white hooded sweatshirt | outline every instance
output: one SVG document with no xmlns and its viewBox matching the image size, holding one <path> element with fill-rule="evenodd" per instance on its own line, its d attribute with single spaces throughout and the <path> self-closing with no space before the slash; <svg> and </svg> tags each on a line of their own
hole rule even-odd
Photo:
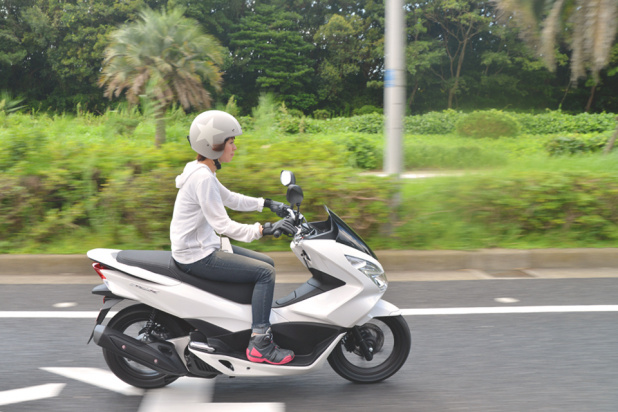
<svg viewBox="0 0 618 412">
<path fill-rule="evenodd" d="M 173 257 L 176 261 L 186 264 L 193 263 L 209 255 L 220 248 L 221 242 L 217 233 L 239 241 L 250 242 L 261 237 L 259 222 L 252 225 L 242 224 L 231 220 L 224 207 L 239 211 L 262 211 L 265 199 L 246 196 L 230 191 L 221 184 L 209 167 L 196 161 L 188 163 L 185 167 L 183 173 L 176 178 L 176 186 L 179 190 L 176 198 L 170 230 L 171 247 Z"/>
</svg>

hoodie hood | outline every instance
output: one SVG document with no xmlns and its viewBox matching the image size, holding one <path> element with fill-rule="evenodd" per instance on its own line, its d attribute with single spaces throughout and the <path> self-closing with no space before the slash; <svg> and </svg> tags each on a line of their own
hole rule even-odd
<svg viewBox="0 0 618 412">
<path fill-rule="evenodd" d="M 180 189 L 196 171 L 204 168 L 208 169 L 208 171 L 212 173 L 209 167 L 201 163 L 196 160 L 191 162 L 187 163 L 182 173 L 183 174 L 178 175 L 175 180 L 177 189 Z"/>
</svg>

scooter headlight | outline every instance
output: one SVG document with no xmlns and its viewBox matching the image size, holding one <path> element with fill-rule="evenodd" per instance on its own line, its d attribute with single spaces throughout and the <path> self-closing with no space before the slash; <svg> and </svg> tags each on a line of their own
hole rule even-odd
<svg viewBox="0 0 618 412">
<path fill-rule="evenodd" d="M 380 291 L 385 291 L 387 287 L 388 283 L 386 276 L 383 270 L 379 267 L 371 262 L 357 257 L 345 255 L 346 258 L 352 265 L 354 267 L 367 276 L 378 287 Z"/>
</svg>

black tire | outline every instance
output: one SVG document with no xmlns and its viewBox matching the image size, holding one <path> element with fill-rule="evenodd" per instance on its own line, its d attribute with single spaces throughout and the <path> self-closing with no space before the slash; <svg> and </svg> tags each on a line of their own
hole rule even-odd
<svg viewBox="0 0 618 412">
<path fill-rule="evenodd" d="M 370 362 L 366 360 L 352 331 L 347 334 L 333 351 L 327 360 L 336 373 L 344 378 L 357 383 L 375 383 L 387 379 L 398 371 L 406 361 L 411 347 L 411 340 L 409 327 L 402 316 L 392 317 L 375 318 L 368 323 L 360 327 L 361 333 L 367 342 L 373 349 L 373 358 Z"/>
<path fill-rule="evenodd" d="M 168 339 L 186 335 L 186 332 L 173 317 L 157 310 L 154 320 L 155 326 L 152 335 L 146 335 L 142 332 L 152 316 L 153 308 L 142 304 L 138 304 L 123 309 L 111 319 L 107 326 L 132 337 L 149 342 L 153 339 Z M 108 350 L 103 347 L 103 354 L 106 362 L 111 371 L 119 378 L 129 384 L 141 388 L 147 389 L 163 387 L 175 381 L 179 377 L 163 374 Z"/>
</svg>

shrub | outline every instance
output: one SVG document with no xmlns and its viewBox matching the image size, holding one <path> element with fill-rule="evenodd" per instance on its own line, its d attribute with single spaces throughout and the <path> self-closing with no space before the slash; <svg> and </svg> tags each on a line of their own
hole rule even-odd
<svg viewBox="0 0 618 412">
<path fill-rule="evenodd" d="M 283 132 L 288 134 L 309 133 L 316 133 L 320 131 L 319 122 L 313 119 L 305 117 L 298 117 L 286 115 L 278 115 L 278 129 Z"/>
<path fill-rule="evenodd" d="M 313 118 L 317 120 L 323 120 L 330 119 L 331 117 L 331 113 L 327 110 L 322 109 L 318 109 L 313 112 Z"/>
<path fill-rule="evenodd" d="M 244 134 L 239 142 L 239 156 L 218 175 L 222 182 L 240 193 L 284 201 L 285 191 L 277 180 L 280 169 L 294 170 L 306 196 L 303 213 L 310 221 L 324 219 L 323 203 L 337 212 L 375 248 L 440 248 L 511 247 L 584 247 L 613 246 L 618 238 L 618 179 L 603 172 L 615 170 L 616 155 L 547 158 L 544 145 L 551 137 L 535 135 L 485 140 L 463 139 L 454 135 L 406 136 L 404 143 L 406 168 L 477 168 L 503 164 L 517 156 L 520 168 L 542 166 L 547 172 L 516 174 L 503 168 L 489 175 L 475 174 L 466 177 L 425 179 L 401 182 L 361 175 L 349 166 L 372 169 L 382 164 L 382 116 L 376 114 L 322 121 L 297 117 L 299 132 L 323 127 L 329 133 L 286 135 L 277 130 L 278 119 L 271 110 L 264 110 L 252 132 L 253 117 L 241 118 Z M 152 146 L 153 120 L 130 113 L 117 112 L 101 116 L 63 116 L 12 114 L 0 129 L 0 253 L 81 253 L 92 247 L 137 248 L 169 248 L 169 222 L 175 194 L 174 178 L 195 155 L 184 139 L 192 118 L 176 112 L 168 142 L 159 151 Z M 141 119 L 130 139 L 116 134 L 108 122 L 115 116 Z M 413 117 L 417 126 L 436 131 L 440 117 L 449 122 L 462 114 L 452 111 Z M 427 189 L 403 198 L 398 221 L 394 220 L 388 201 L 399 186 Z M 277 218 L 267 213 L 231 213 L 236 220 L 247 223 Z M 286 249 L 288 242 L 266 238 L 248 247 L 264 250 Z M 589 144 L 598 138 L 598 133 L 575 136 Z M 379 129 L 379 133 L 352 133 L 352 125 L 365 129 Z M 379 230 L 389 222 L 395 233 L 384 237 Z M 570 172 L 582 169 L 596 172 Z"/>
<path fill-rule="evenodd" d="M 300 118 L 304 117 L 304 113 L 300 110 L 296 109 L 287 109 L 286 112 L 289 115 L 295 117 Z"/>
<path fill-rule="evenodd" d="M 6 90 L 2 90 L 0 93 L 0 114 L 4 115 L 17 112 L 26 106 L 20 105 L 25 99 L 21 97 L 14 98 L 10 92 Z"/>
<path fill-rule="evenodd" d="M 131 135 L 140 123 L 140 119 L 132 118 L 120 117 L 114 116 L 107 121 L 106 126 L 116 134 L 119 135 Z"/>
<path fill-rule="evenodd" d="M 359 116 L 369 114 L 375 114 L 373 113 L 381 114 L 383 113 L 383 109 L 372 105 L 365 105 L 361 107 L 353 110 L 353 114 Z"/>
<path fill-rule="evenodd" d="M 348 130 L 350 131 L 362 133 L 382 133 L 384 129 L 384 122 L 383 115 L 376 113 L 372 113 L 374 114 L 369 114 L 351 117 L 348 122 Z"/>
<path fill-rule="evenodd" d="M 550 231 L 575 232 L 583 238 L 592 238 L 598 240 L 618 240 L 618 182 L 613 175 L 597 175 L 581 173 L 525 173 L 506 178 L 483 177 L 457 187 L 451 206 L 459 208 L 467 220 L 481 223 L 489 230 L 497 234 L 505 235 L 510 232 L 516 231 L 522 235 L 536 234 L 541 235 Z"/>
<path fill-rule="evenodd" d="M 447 134 L 455 132 L 455 123 L 465 114 L 451 110 L 447 110 L 440 112 L 430 112 L 422 115 L 408 116 L 404 119 L 404 125 L 406 133 L 415 134 Z"/>
<path fill-rule="evenodd" d="M 373 138 L 368 135 L 351 134 L 342 136 L 341 140 L 343 141 L 350 157 L 350 164 L 351 166 L 369 170 L 376 169 L 381 166 L 382 160 L 382 144 L 377 139 Z"/>
<path fill-rule="evenodd" d="M 509 137 L 516 136 L 520 132 L 520 127 L 516 120 L 511 116 L 503 112 L 495 110 L 489 110 L 491 111 L 474 112 L 462 117 L 456 124 L 456 130 L 459 135 L 470 137 L 481 138 L 485 137 L 494 138 L 505 136 Z"/>
<path fill-rule="evenodd" d="M 296 134 L 300 132 L 301 128 L 300 129 L 301 119 L 300 118 L 287 115 L 283 115 L 279 117 L 278 125 L 279 129 L 285 133 L 292 134 Z"/>
<path fill-rule="evenodd" d="M 573 115 L 559 111 L 549 111 L 539 114 L 526 114 L 528 113 L 513 114 L 521 124 L 523 133 L 536 134 L 543 134 L 576 133 L 584 134 L 587 133 L 597 133 L 615 129 L 616 125 L 615 115 L 606 113 L 594 114 L 584 113 Z"/>
<path fill-rule="evenodd" d="M 579 137 L 556 137 L 546 143 L 546 149 L 551 156 L 566 155 L 571 155 L 585 153 L 592 153 L 601 151 L 605 146 L 608 140 L 606 137 L 597 135 L 589 138 Z"/>
<path fill-rule="evenodd" d="M 237 104 L 236 99 L 234 95 L 232 95 L 228 100 L 228 101 L 225 107 L 225 111 L 233 116 L 238 117 L 240 114 L 240 110 Z"/>
<path fill-rule="evenodd" d="M 615 174 L 580 172 L 526 172 L 514 174 L 478 174 L 459 177 L 449 177 L 413 180 L 406 184 L 402 200 L 401 221 L 398 225 L 394 238 L 410 247 L 425 249 L 468 249 L 499 247 L 513 248 L 566 247 L 613 247 L 618 239 L 618 179 Z"/>
<path fill-rule="evenodd" d="M 153 147 L 150 136 L 137 133 L 129 140 L 106 132 L 106 118 L 35 118 L 17 114 L 15 124 L 20 124 L 20 117 L 26 118 L 24 125 L 0 132 L 0 252 L 59 252 L 53 247 L 63 246 L 62 253 L 81 253 L 91 247 L 142 248 L 169 249 L 169 225 L 176 192 L 174 178 L 194 155 L 184 139 L 172 139 L 158 150 Z M 261 129 L 254 136 L 246 132 L 239 147 L 239 157 L 218 176 L 234 190 L 248 195 L 269 197 L 284 201 L 285 191 L 277 179 L 280 169 L 294 169 L 306 195 L 306 205 L 303 212 L 308 219 L 319 220 L 324 218 L 323 203 L 327 204 L 347 219 L 363 234 L 374 234 L 388 212 L 387 204 L 394 186 L 387 181 L 360 176 L 346 165 L 346 151 L 337 149 L 341 144 L 325 139 L 308 140 L 305 135 L 291 136 L 263 134 Z M 275 215 L 239 213 L 237 219 L 247 223 L 276 219 Z M 272 238 L 251 245 L 260 249 L 285 248 L 287 243 Z M 88 137 L 85 132 L 99 134 Z"/>
<path fill-rule="evenodd" d="M 254 117 L 250 116 L 239 116 L 241 117 L 237 117 L 237 119 L 241 125 L 243 132 L 248 131 L 254 130 L 255 128 L 255 121 Z"/>
</svg>

